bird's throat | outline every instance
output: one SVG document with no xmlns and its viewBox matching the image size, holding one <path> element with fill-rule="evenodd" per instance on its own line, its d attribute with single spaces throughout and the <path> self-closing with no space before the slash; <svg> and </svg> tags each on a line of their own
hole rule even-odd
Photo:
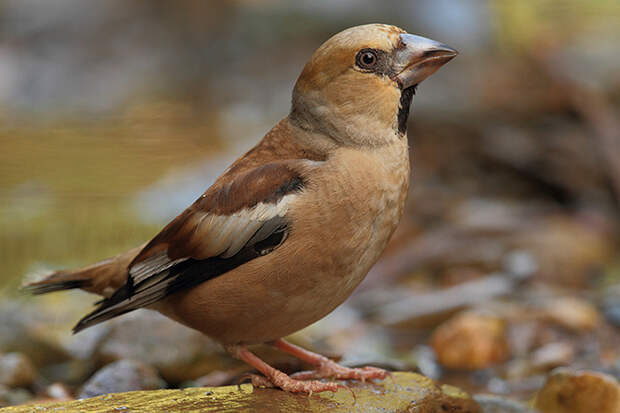
<svg viewBox="0 0 620 413">
<path fill-rule="evenodd" d="M 399 109 L 397 117 L 398 123 L 398 131 L 401 135 L 405 135 L 407 128 L 407 124 L 413 97 L 417 88 L 417 84 L 403 90 L 401 93 Z"/>
</svg>

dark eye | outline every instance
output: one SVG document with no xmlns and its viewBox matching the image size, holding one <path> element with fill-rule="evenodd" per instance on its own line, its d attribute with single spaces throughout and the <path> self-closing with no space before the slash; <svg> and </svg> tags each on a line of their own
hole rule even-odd
<svg viewBox="0 0 620 413">
<path fill-rule="evenodd" d="M 368 49 L 364 49 L 357 53 L 356 61 L 357 65 L 361 68 L 366 69 L 371 69 L 375 67 L 377 63 L 378 59 L 377 54 L 374 50 Z"/>
</svg>

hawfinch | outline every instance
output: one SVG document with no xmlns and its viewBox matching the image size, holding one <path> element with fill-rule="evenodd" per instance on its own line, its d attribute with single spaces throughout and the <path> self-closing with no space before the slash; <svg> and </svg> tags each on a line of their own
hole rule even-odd
<svg viewBox="0 0 620 413">
<path fill-rule="evenodd" d="M 251 375 L 253 385 L 281 388 L 286 391 L 307 393 L 337 390 L 342 384 L 310 379 L 325 378 L 361 380 L 386 377 L 387 371 L 372 367 L 348 369 L 322 356 L 297 347 L 282 339 L 329 314 L 351 294 L 380 256 L 401 218 L 409 185 L 410 169 L 406 131 L 408 114 L 417 85 L 458 54 L 453 48 L 389 25 L 371 24 L 345 29 L 322 44 L 306 64 L 293 89 L 291 112 L 274 126 L 255 147 L 238 159 L 190 206 L 145 245 L 82 269 L 56 272 L 24 287 L 35 294 L 77 288 L 103 296 L 96 309 L 78 322 L 75 332 L 140 308 L 151 308 L 218 341 L 235 357 L 247 362 L 264 376 Z M 265 363 L 245 347 L 257 343 L 268 343 L 314 366 L 315 370 L 289 376 Z"/>
</svg>

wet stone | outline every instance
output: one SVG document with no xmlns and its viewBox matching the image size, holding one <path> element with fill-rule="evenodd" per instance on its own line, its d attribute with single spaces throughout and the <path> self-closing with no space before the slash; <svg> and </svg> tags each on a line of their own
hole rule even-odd
<svg viewBox="0 0 620 413">
<path fill-rule="evenodd" d="M 135 390 L 151 390 L 163 388 L 166 384 L 157 373 L 157 371 L 152 367 L 140 362 L 132 360 L 120 360 L 106 366 L 100 370 L 84 384 L 83 388 L 79 394 L 79 398 L 88 398 L 110 393 L 123 392 Z"/>
<path fill-rule="evenodd" d="M 226 370 L 238 364 L 235 360 L 225 353 L 221 347 L 197 331 L 188 328 L 153 311 L 141 310 L 111 321 L 108 333 L 97 351 L 97 358 L 104 363 L 122 359 L 138 360 L 155 368 L 168 383 L 180 383 L 197 378 L 216 370 Z"/>
</svg>

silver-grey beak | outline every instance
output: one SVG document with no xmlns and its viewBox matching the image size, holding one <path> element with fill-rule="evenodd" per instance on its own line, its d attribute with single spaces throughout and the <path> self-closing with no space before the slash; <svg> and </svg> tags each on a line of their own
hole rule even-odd
<svg viewBox="0 0 620 413">
<path fill-rule="evenodd" d="M 443 65 L 456 56 L 458 52 L 452 48 L 444 44 L 420 36 L 409 34 L 399 34 L 401 45 L 395 52 L 393 62 L 395 74 L 393 78 L 399 85 L 402 90 L 418 84 L 436 71 Z"/>
</svg>

